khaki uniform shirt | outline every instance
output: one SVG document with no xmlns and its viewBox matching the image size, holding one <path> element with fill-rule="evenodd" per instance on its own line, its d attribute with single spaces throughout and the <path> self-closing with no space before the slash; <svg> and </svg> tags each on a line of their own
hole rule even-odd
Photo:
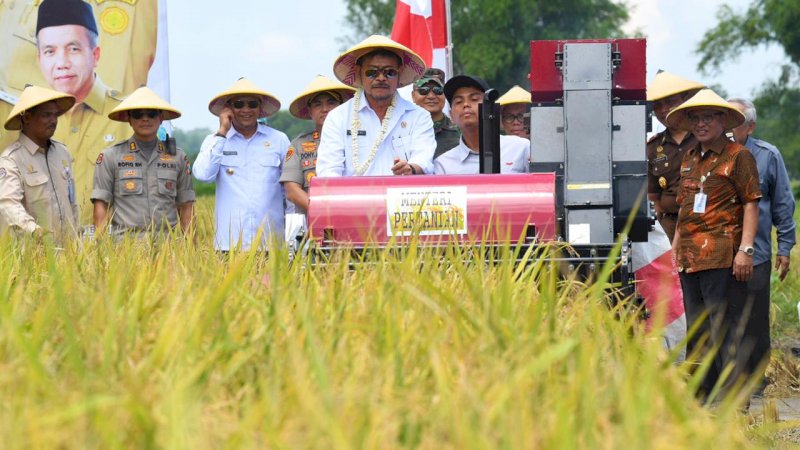
<svg viewBox="0 0 800 450">
<path fill-rule="evenodd" d="M 743 230 L 744 204 L 758 200 L 761 196 L 757 166 L 754 158 L 748 149 L 727 139 L 724 134 L 711 143 L 710 148 L 702 157 L 700 144 L 686 153 L 681 166 L 681 176 L 678 200 L 681 206 L 678 221 L 679 234 L 676 255 L 679 271 L 692 272 L 714 269 L 730 268 L 740 245 Z M 706 203 L 703 212 L 695 212 L 694 205 L 696 197 L 701 194 L 706 196 Z"/>
<path fill-rule="evenodd" d="M 195 201 L 195 194 L 192 183 L 191 170 L 188 159 L 183 151 L 178 149 L 175 156 L 167 154 L 163 143 L 159 142 L 149 159 L 145 159 L 134 139 L 130 139 L 105 150 L 97 157 L 91 201 L 100 200 L 111 206 L 111 223 L 116 234 L 130 230 L 137 231 L 146 231 L 154 228 L 159 229 L 165 226 L 174 227 L 178 222 L 177 205 Z"/>
<path fill-rule="evenodd" d="M 318 131 L 312 131 L 298 136 L 292 141 L 286 154 L 282 173 L 279 181 L 283 183 L 288 181 L 298 183 L 307 193 L 310 181 L 316 174 L 317 148 L 319 144 L 320 134 Z"/>
<path fill-rule="evenodd" d="M 77 105 L 60 117 L 53 139 L 63 143 L 74 155 L 74 174 L 77 198 L 84 214 L 83 222 L 90 223 L 92 207 L 89 198 L 91 191 L 95 160 L 102 149 L 122 140 L 132 132 L 128 123 L 109 120 L 107 116 L 122 100 L 117 91 L 108 89 L 97 76 L 92 90 L 83 103 Z M 0 101 L 0 116 L 7 117 L 12 107 Z M 4 134 L 0 141 L 0 145 L 12 136 L 18 136 L 20 132 L 11 132 L 4 130 Z"/>
<path fill-rule="evenodd" d="M 661 195 L 659 202 L 662 211 L 668 214 L 677 214 L 679 206 L 676 200 L 679 186 L 681 163 L 686 152 L 698 145 L 698 141 L 692 134 L 688 134 L 680 144 L 676 143 L 667 130 L 652 136 L 646 146 L 646 152 L 648 163 L 648 193 Z"/>
<path fill-rule="evenodd" d="M 0 154 L 0 230 L 12 229 L 32 233 L 39 227 L 54 234 L 57 243 L 78 235 L 78 207 L 75 200 L 71 158 L 65 146 L 59 142 L 51 141 L 47 150 L 41 148 L 25 135 L 21 134 L 19 139 Z"/>
</svg>

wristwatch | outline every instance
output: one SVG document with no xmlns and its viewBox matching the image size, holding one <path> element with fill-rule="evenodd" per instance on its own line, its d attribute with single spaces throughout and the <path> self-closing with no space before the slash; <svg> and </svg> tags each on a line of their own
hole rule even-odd
<svg viewBox="0 0 800 450">
<path fill-rule="evenodd" d="M 749 256 L 753 256 L 755 252 L 755 250 L 753 246 L 741 246 L 739 249 L 739 251 L 743 252 L 747 255 Z"/>
</svg>

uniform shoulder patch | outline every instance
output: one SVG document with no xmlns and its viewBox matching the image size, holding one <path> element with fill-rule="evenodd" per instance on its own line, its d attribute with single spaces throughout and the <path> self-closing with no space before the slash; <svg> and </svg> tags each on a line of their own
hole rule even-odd
<svg viewBox="0 0 800 450">
<path fill-rule="evenodd" d="M 295 148 L 290 146 L 287 152 L 285 157 L 285 161 L 289 161 L 294 154 L 295 152 Z"/>
<path fill-rule="evenodd" d="M 17 150 L 23 147 L 21 143 L 18 141 L 16 141 L 6 148 L 0 155 L 1 156 L 8 156 L 10 155 Z"/>
<path fill-rule="evenodd" d="M 0 178 L 2 178 L 6 176 L 7 174 L 7 172 L 5 168 L 0 167 Z"/>
</svg>

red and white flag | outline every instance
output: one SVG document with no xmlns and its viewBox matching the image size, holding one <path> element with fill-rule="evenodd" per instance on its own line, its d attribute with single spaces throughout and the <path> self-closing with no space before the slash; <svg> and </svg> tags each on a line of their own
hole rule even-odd
<svg viewBox="0 0 800 450">
<path fill-rule="evenodd" d="M 446 79 L 450 76 L 447 57 L 449 39 L 446 0 L 396 0 L 396 13 L 391 35 L 392 40 L 406 46 L 418 54 L 425 62 L 426 66 L 442 69 L 445 73 Z"/>
</svg>

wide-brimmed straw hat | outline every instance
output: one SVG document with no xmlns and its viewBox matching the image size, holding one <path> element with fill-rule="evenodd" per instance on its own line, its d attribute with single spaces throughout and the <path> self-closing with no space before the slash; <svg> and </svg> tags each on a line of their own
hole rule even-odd
<svg viewBox="0 0 800 450">
<path fill-rule="evenodd" d="M 531 93 L 516 84 L 515 86 L 508 90 L 505 94 L 498 98 L 497 103 L 502 106 L 513 104 L 532 104 Z"/>
<path fill-rule="evenodd" d="M 76 101 L 75 97 L 65 93 L 37 86 L 29 85 L 24 89 L 17 102 L 14 106 L 5 122 L 4 127 L 7 130 L 20 130 L 22 126 L 21 116 L 28 110 L 42 104 L 52 101 L 57 105 L 59 116 L 67 111 L 74 105 Z"/>
<path fill-rule="evenodd" d="M 343 103 L 353 97 L 355 89 L 349 86 L 343 84 L 321 75 L 317 75 L 305 88 L 304 91 L 295 98 L 290 105 L 289 110 L 292 115 L 301 119 L 311 119 L 310 115 L 309 102 L 318 95 L 324 93 L 329 93 Z"/>
<path fill-rule="evenodd" d="M 243 77 L 236 81 L 231 87 L 214 97 L 209 104 L 209 111 L 216 116 L 220 114 L 230 99 L 237 96 L 250 95 L 261 98 L 261 109 L 259 112 L 259 118 L 264 117 L 268 117 L 280 110 L 281 104 L 277 97 L 259 88 L 255 84 Z"/>
<path fill-rule="evenodd" d="M 412 83 L 416 79 L 424 74 L 426 67 L 422 58 L 410 49 L 384 36 L 378 35 L 372 35 L 341 54 L 334 62 L 333 70 L 336 77 L 344 84 L 358 88 L 362 86 L 357 73 L 357 68 L 356 64 L 359 58 L 375 50 L 384 49 L 398 55 L 402 62 L 402 66 L 399 78 L 399 86 L 402 87 Z"/>
<path fill-rule="evenodd" d="M 688 114 L 690 110 L 700 108 L 708 108 L 718 110 L 726 113 L 725 126 L 726 131 L 732 129 L 742 124 L 745 120 L 744 115 L 735 107 L 710 89 L 703 89 L 685 102 L 671 111 L 667 116 L 666 121 L 666 125 L 673 128 L 690 131 L 695 127 L 689 121 Z"/>
<path fill-rule="evenodd" d="M 162 112 L 162 120 L 172 120 L 181 116 L 181 112 L 162 99 L 154 91 L 144 86 L 137 89 L 109 113 L 108 117 L 112 120 L 122 122 L 128 122 L 129 111 L 147 109 L 158 110 Z"/>
<path fill-rule="evenodd" d="M 705 88 L 703 84 L 698 82 L 686 79 L 664 71 L 660 71 L 655 77 L 653 81 L 647 89 L 647 101 L 656 101 L 682 92 L 699 90 Z"/>
</svg>

